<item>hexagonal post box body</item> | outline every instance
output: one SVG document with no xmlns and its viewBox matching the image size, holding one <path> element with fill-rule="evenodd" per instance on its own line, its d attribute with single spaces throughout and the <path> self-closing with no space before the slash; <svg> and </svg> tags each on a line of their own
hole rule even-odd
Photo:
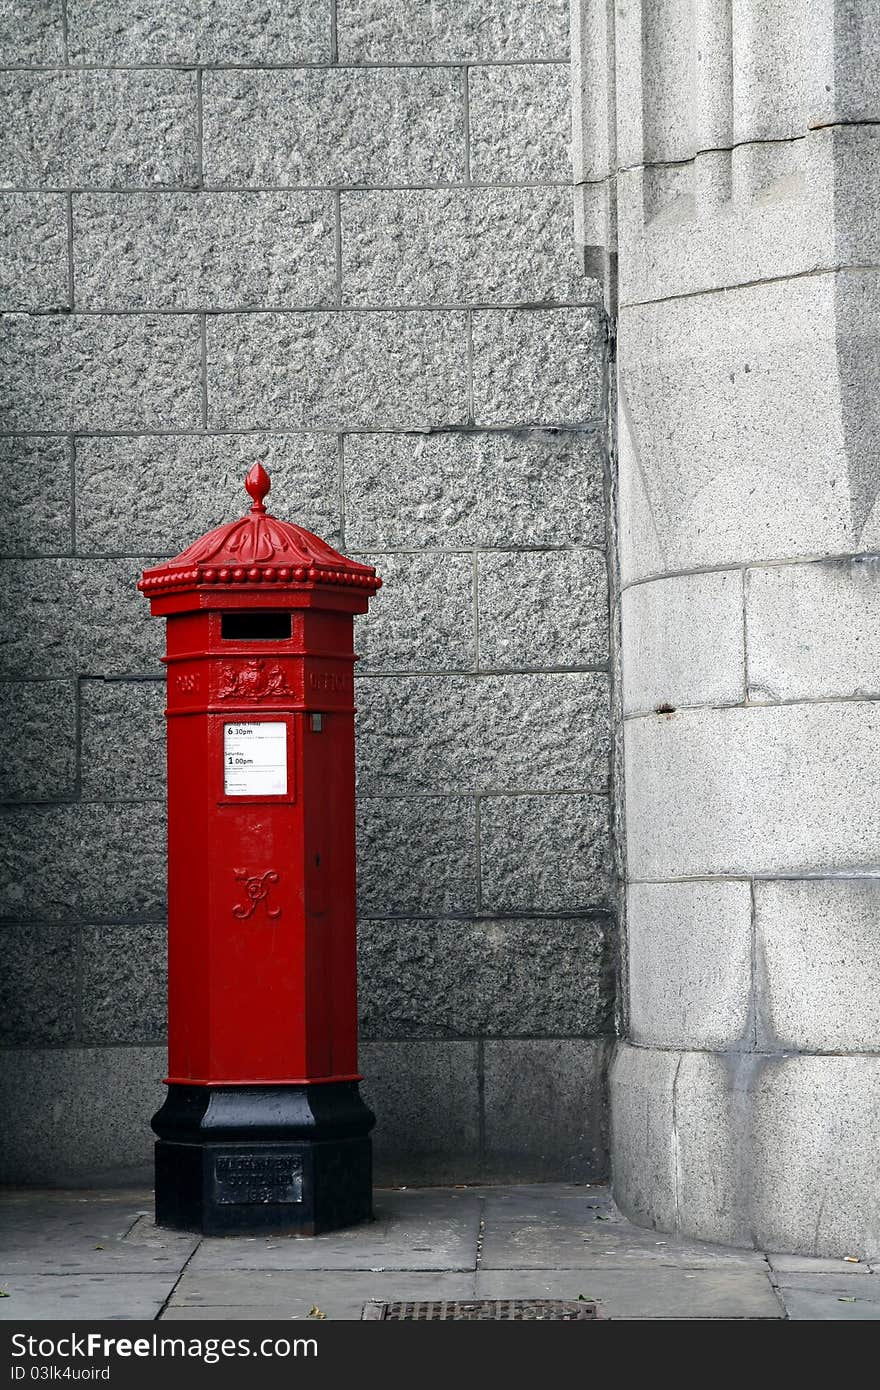
<svg viewBox="0 0 880 1390">
<path fill-rule="evenodd" d="M 312 534 L 268 515 L 263 506 L 269 476 L 257 464 L 246 480 L 255 505 L 242 519 L 208 534 L 177 558 L 145 572 L 139 586 L 167 627 L 167 704 L 169 903 L 169 1075 L 166 1101 L 152 1122 L 156 1134 L 156 1211 L 158 1224 L 212 1233 L 281 1230 L 311 1234 L 361 1220 L 371 1215 L 371 1113 L 359 1096 L 357 1050 L 354 800 L 353 614 L 363 613 L 380 582 L 373 569 L 344 558 Z"/>
</svg>

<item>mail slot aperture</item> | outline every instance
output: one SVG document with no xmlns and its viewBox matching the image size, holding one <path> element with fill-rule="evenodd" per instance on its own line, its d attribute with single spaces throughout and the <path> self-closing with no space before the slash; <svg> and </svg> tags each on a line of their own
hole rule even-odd
<svg viewBox="0 0 880 1390">
<path fill-rule="evenodd" d="M 223 640 L 243 642 L 283 641 L 290 639 L 292 630 L 291 616 L 290 612 L 266 612 L 241 610 L 221 613 L 221 635 Z"/>
</svg>

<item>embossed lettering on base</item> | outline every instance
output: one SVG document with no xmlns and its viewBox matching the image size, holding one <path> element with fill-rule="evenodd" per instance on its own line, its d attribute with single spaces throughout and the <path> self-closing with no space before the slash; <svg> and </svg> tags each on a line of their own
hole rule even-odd
<svg viewBox="0 0 880 1390">
<path fill-rule="evenodd" d="M 303 1164 L 300 1155 L 229 1154 L 216 1156 L 214 1160 L 214 1200 L 219 1204 L 286 1204 L 303 1202 Z"/>
</svg>

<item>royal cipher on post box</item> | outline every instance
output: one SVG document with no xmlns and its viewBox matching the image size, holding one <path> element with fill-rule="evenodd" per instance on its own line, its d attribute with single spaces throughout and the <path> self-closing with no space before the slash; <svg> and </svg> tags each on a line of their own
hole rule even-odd
<svg viewBox="0 0 880 1390">
<path fill-rule="evenodd" d="M 314 535 L 265 511 L 270 476 L 256 463 L 244 483 L 254 503 L 246 515 L 203 536 L 179 556 L 145 572 L 139 584 L 155 615 L 166 618 L 169 896 L 169 1044 L 166 1100 L 154 1118 L 157 1223 L 212 1234 L 272 1230 L 314 1235 L 371 1216 L 371 1113 L 360 1096 L 357 1051 L 354 796 L 353 614 L 364 613 L 380 582 L 374 569 L 343 557 Z"/>
</svg>

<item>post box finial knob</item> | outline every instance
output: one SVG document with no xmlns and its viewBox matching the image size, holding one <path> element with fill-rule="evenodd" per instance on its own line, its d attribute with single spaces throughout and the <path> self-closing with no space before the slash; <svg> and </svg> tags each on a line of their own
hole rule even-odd
<svg viewBox="0 0 880 1390">
<path fill-rule="evenodd" d="M 246 490 L 253 500 L 253 504 L 249 510 L 254 513 L 265 513 L 266 509 L 263 504 L 263 500 L 271 488 L 271 477 L 261 463 L 257 462 L 252 467 L 245 478 L 245 486 Z"/>
</svg>

